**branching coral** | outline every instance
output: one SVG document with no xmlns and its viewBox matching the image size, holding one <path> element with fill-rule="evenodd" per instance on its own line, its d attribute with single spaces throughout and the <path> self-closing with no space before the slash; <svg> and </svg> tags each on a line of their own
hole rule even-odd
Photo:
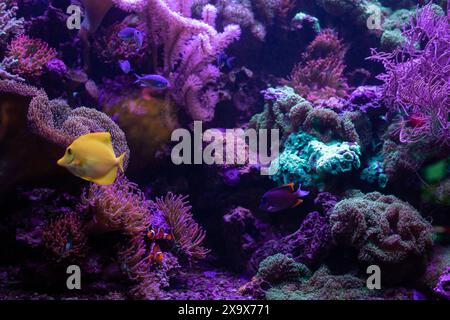
<svg viewBox="0 0 450 320">
<path fill-rule="evenodd" d="M 85 255 L 87 247 L 87 239 L 83 223 L 78 213 L 71 212 L 61 215 L 44 226 L 42 232 L 42 240 L 45 247 L 52 255 L 54 259 L 58 262 L 63 260 L 73 262 L 77 261 Z"/>
<path fill-rule="evenodd" d="M 64 100 L 57 99 L 50 100 L 44 91 L 30 86 L 12 81 L 0 81 L 0 93 L 9 93 L 31 98 L 28 110 L 28 123 L 33 130 L 39 135 L 45 139 L 65 148 L 76 138 L 86 133 L 107 131 L 111 133 L 114 150 L 116 155 L 126 153 L 124 164 L 126 168 L 129 158 L 129 151 L 125 136 L 121 129 L 105 114 L 97 110 L 90 108 L 82 107 L 71 109 Z"/>
<path fill-rule="evenodd" d="M 376 192 L 364 195 L 362 194 L 343 200 L 336 204 L 330 217 L 333 239 L 336 243 L 350 246 L 358 250 L 358 258 L 361 262 L 369 264 L 376 264 L 385 269 L 385 277 L 393 281 L 399 281 L 419 271 L 425 260 L 432 245 L 431 226 L 412 206 L 392 196 L 386 196 Z"/>
<path fill-rule="evenodd" d="M 25 35 L 20 35 L 12 40 L 7 49 L 6 56 L 2 63 L 6 68 L 17 74 L 27 77 L 37 77 L 42 75 L 45 67 L 49 61 L 55 58 L 57 54 L 55 49 L 49 47 L 48 44 L 39 39 L 32 39 Z"/>
<path fill-rule="evenodd" d="M 177 196 L 169 192 L 164 198 L 156 198 L 157 210 L 161 211 L 174 237 L 174 241 L 181 251 L 190 259 L 203 259 L 208 253 L 210 251 L 203 247 L 202 243 L 205 237 L 205 232 L 194 220 L 190 211 L 191 207 L 186 200 L 188 196 Z"/>
<path fill-rule="evenodd" d="M 293 133 L 289 137 L 285 144 L 284 149 L 280 156 L 271 163 L 271 167 L 278 170 L 271 178 L 281 184 L 286 184 L 292 182 L 299 182 L 306 186 L 315 187 L 323 180 L 323 174 L 329 174 L 334 175 L 341 174 L 360 167 L 359 155 L 361 154 L 359 144 L 351 142 L 334 142 L 330 144 L 325 144 L 315 139 L 310 135 L 303 133 Z"/>
<path fill-rule="evenodd" d="M 384 96 L 392 112 L 399 112 L 402 118 L 398 122 L 398 132 L 400 141 L 405 143 L 419 141 L 428 137 L 432 137 L 438 142 L 449 145 L 450 138 L 450 124 L 448 116 L 450 112 L 450 97 L 448 93 L 450 89 L 450 33 L 448 29 L 448 17 L 438 15 L 430 4 L 417 12 L 415 19 L 411 19 L 411 24 L 403 33 L 406 42 L 391 53 L 379 53 L 374 50 L 371 59 L 381 61 L 387 71 L 378 78 L 384 82 Z"/>
<path fill-rule="evenodd" d="M 349 89 L 347 81 L 343 75 L 345 67 L 343 60 L 346 50 L 338 36 L 331 29 L 325 29 L 319 33 L 315 39 L 309 44 L 306 51 L 302 56 L 303 61 L 294 67 L 287 82 L 299 94 L 315 104 L 320 104 L 333 97 L 347 97 Z"/>
<path fill-rule="evenodd" d="M 219 96 L 215 86 L 220 75 L 220 70 L 212 64 L 228 45 L 240 36 L 240 28 L 235 25 L 226 26 L 222 33 L 218 33 L 211 24 L 214 24 L 211 20 L 215 15 L 216 7 L 209 5 L 204 7 L 202 16 L 208 20 L 202 21 L 191 18 L 191 7 L 192 1 L 186 1 L 174 0 L 170 1 L 160 0 L 149 0 L 147 4 L 147 27 L 154 46 L 162 47 L 163 57 L 162 62 L 163 74 L 171 83 L 170 95 L 174 101 L 185 109 L 192 119 L 197 120 L 209 121 L 213 119 L 216 104 L 219 100 Z M 158 50 L 153 50 L 155 58 Z M 154 65 L 155 69 L 159 65 Z"/>
<path fill-rule="evenodd" d="M 23 32 L 23 26 L 24 22 L 23 18 L 17 18 L 16 14 L 18 9 L 16 0 L 3 0 L 0 4 L 0 49 L 4 48 L 11 37 L 19 35 Z"/>
</svg>

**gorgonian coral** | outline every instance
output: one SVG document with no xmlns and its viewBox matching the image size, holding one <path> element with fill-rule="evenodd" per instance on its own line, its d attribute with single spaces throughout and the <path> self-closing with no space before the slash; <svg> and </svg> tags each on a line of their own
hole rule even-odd
<svg viewBox="0 0 450 320">
<path fill-rule="evenodd" d="M 319 33 L 315 39 L 309 44 L 305 52 L 302 56 L 303 61 L 295 66 L 286 82 L 299 94 L 314 103 L 319 104 L 333 97 L 347 97 L 349 89 L 346 79 L 343 74 L 345 67 L 343 60 L 346 50 L 338 36 L 331 29 L 325 29 Z"/>
<path fill-rule="evenodd" d="M 447 16 L 439 16 L 430 4 L 417 11 L 416 17 L 412 19 L 410 25 L 403 33 L 405 40 L 404 44 L 390 53 L 378 52 L 373 50 L 371 59 L 382 62 L 387 72 L 378 77 L 384 82 L 384 96 L 392 112 L 400 113 L 400 118 L 397 122 L 399 138 L 401 142 L 413 142 L 421 140 L 427 137 L 433 137 L 434 141 L 450 145 L 450 123 L 449 119 L 450 107 L 450 97 L 448 93 L 450 89 L 450 35 Z"/>
<path fill-rule="evenodd" d="M 208 254 L 209 250 L 203 247 L 202 243 L 205 237 L 205 232 L 194 220 L 190 211 L 191 207 L 186 200 L 188 196 L 175 195 L 170 192 L 164 197 L 158 198 L 156 199 L 157 209 L 161 211 L 165 220 L 173 235 L 175 243 L 184 254 L 190 259 L 202 259 Z"/>
<path fill-rule="evenodd" d="M 149 0 L 145 3 L 140 3 L 139 8 L 147 13 L 146 20 L 149 36 L 152 41 L 153 68 L 161 72 L 170 81 L 170 96 L 179 106 L 183 107 L 193 120 L 211 121 L 213 117 L 216 105 L 219 101 L 219 94 L 216 85 L 221 73 L 219 69 L 213 64 L 221 52 L 240 36 L 240 28 L 236 25 L 227 25 L 221 34 L 214 28 L 217 9 L 212 5 L 203 6 L 202 20 L 193 19 L 191 10 L 192 0 Z M 131 10 L 137 7 L 124 0 L 115 1 L 120 7 Z M 162 52 L 162 60 L 159 64 L 158 52 Z"/>
<path fill-rule="evenodd" d="M 330 217 L 332 237 L 335 243 L 350 246 L 358 250 L 358 258 L 362 263 L 375 264 L 391 272 L 386 272 L 386 279 L 397 281 L 405 278 L 416 272 L 420 272 L 420 268 L 425 261 L 432 245 L 432 227 L 411 205 L 392 196 L 383 195 L 377 192 L 361 194 L 343 200 L 336 204 Z"/>
<path fill-rule="evenodd" d="M 52 220 L 43 227 L 42 234 L 42 240 L 45 247 L 51 254 L 54 259 L 58 262 L 63 260 L 72 262 L 80 259 L 85 255 L 87 247 L 87 239 L 83 223 L 78 213 L 71 212 L 69 213 L 65 213 L 55 219 Z"/>
<path fill-rule="evenodd" d="M 3 49 L 6 44 L 11 36 L 18 35 L 23 32 L 23 25 L 24 21 L 23 18 L 17 18 L 16 14 L 18 9 L 17 2 L 16 0 L 3 0 L 0 4 L 0 49 Z"/>
<path fill-rule="evenodd" d="M 37 77 L 42 75 L 45 67 L 49 61 L 55 58 L 57 54 L 55 49 L 49 47 L 47 43 L 39 39 L 32 39 L 25 35 L 20 35 L 12 40 L 7 49 L 6 56 L 2 63 L 6 68 L 19 75 L 31 77 Z"/>
</svg>

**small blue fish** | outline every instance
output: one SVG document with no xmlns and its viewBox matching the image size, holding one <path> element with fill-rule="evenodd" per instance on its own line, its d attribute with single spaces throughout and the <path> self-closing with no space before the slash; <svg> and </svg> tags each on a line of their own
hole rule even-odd
<svg viewBox="0 0 450 320">
<path fill-rule="evenodd" d="M 138 78 L 137 79 L 134 84 L 138 83 L 143 87 L 148 87 L 152 89 L 157 91 L 161 91 L 167 89 L 170 85 L 168 80 L 162 76 L 155 74 L 151 74 L 140 76 L 136 74 L 134 75 Z"/>
<path fill-rule="evenodd" d="M 221 68 L 225 66 L 229 69 L 231 70 L 233 67 L 233 63 L 235 59 L 235 57 L 230 57 L 224 52 L 222 52 L 217 58 L 217 65 Z"/>
<path fill-rule="evenodd" d="M 142 47 L 143 42 L 144 38 L 144 33 L 137 29 L 132 27 L 126 27 L 119 31 L 118 33 L 118 37 L 123 40 L 126 41 L 133 41 L 135 42 L 138 49 Z"/>
<path fill-rule="evenodd" d="M 290 183 L 270 190 L 263 195 L 259 208 L 272 213 L 284 210 L 289 208 L 293 208 L 301 204 L 303 200 L 299 198 L 309 195 L 309 191 L 301 190 L 301 186 L 300 184 L 296 192 L 294 189 L 294 183 Z"/>
<path fill-rule="evenodd" d="M 119 66 L 122 71 L 126 74 L 128 74 L 131 70 L 131 65 L 129 61 L 127 60 L 119 60 Z"/>
</svg>

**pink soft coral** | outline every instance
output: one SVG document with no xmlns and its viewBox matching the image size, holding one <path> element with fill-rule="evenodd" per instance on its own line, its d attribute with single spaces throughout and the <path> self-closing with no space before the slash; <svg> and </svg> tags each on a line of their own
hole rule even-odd
<svg viewBox="0 0 450 320">
<path fill-rule="evenodd" d="M 47 43 L 39 39 L 32 39 L 25 35 L 21 35 L 12 40 L 12 41 L 7 48 L 6 57 L 7 57 L 3 63 L 13 72 L 20 75 L 32 77 L 35 76 L 37 77 L 42 75 L 44 71 L 44 68 L 50 60 L 56 58 L 57 54 L 55 49 L 49 47 Z"/>
</svg>

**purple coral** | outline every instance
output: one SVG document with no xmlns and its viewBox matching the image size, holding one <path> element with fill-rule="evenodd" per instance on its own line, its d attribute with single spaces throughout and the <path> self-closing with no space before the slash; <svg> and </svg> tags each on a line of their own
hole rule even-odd
<svg viewBox="0 0 450 320">
<path fill-rule="evenodd" d="M 439 15 L 433 10 L 432 3 L 417 11 L 416 18 L 411 20 L 409 27 L 403 33 L 406 42 L 390 53 L 379 53 L 373 49 L 371 59 L 382 62 L 387 72 L 377 77 L 384 82 L 384 96 L 392 112 L 399 112 L 401 117 L 398 123 L 398 134 L 401 142 L 413 142 L 422 140 L 428 137 L 433 137 L 436 141 L 448 145 L 450 141 L 450 123 L 449 119 L 450 107 L 450 97 L 448 93 L 450 89 L 450 34 L 448 24 L 448 17 Z"/>
<path fill-rule="evenodd" d="M 450 301 L 450 267 L 448 267 L 441 275 L 435 288 L 434 287 L 434 292 Z"/>
<path fill-rule="evenodd" d="M 296 232 L 285 237 L 279 240 L 271 240 L 266 243 L 253 254 L 250 263 L 250 269 L 256 269 L 259 264 L 264 258 L 277 253 L 281 253 L 292 256 L 294 260 L 309 265 L 317 264 L 327 253 L 330 246 L 330 228 L 327 217 L 321 215 L 317 212 L 312 212 L 305 218 L 300 227 Z"/>
<path fill-rule="evenodd" d="M 191 1 L 171 0 L 173 1 L 149 0 L 146 9 L 150 18 L 147 22 L 150 35 L 156 47 L 161 46 L 163 50 L 163 68 L 162 72 L 172 85 L 170 92 L 172 99 L 186 110 L 193 120 L 211 121 L 213 117 L 216 105 L 219 101 L 219 94 L 215 87 L 221 71 L 213 63 L 226 47 L 240 37 L 240 28 L 235 25 L 228 25 L 221 34 L 208 23 L 213 15 L 214 7 L 209 5 L 204 7 L 203 17 L 208 20 L 202 21 L 191 18 Z M 154 60 L 157 60 L 157 50 L 153 50 Z"/>
</svg>

